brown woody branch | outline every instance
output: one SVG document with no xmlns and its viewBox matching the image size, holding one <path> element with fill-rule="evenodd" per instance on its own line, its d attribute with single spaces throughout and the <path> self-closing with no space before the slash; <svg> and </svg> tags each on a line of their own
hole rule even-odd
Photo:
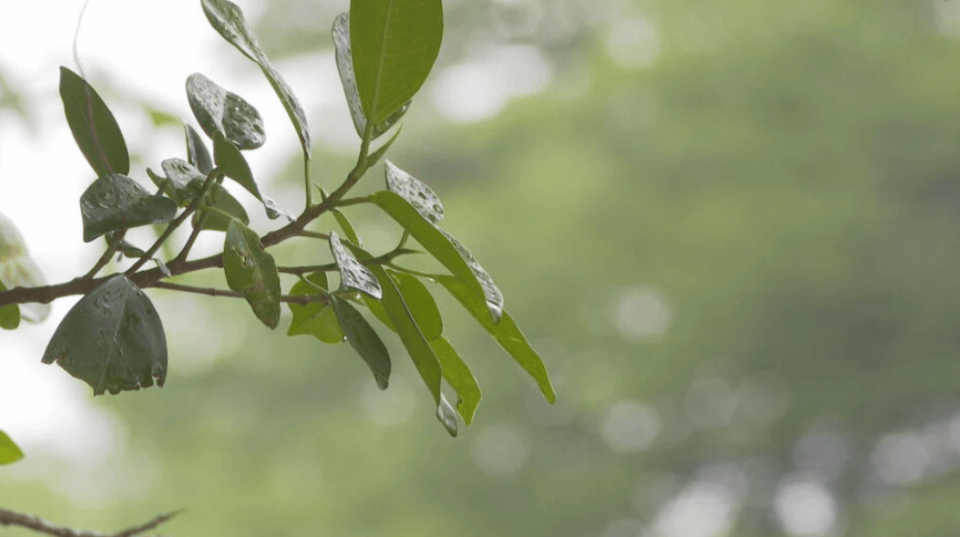
<svg viewBox="0 0 960 537">
<path fill-rule="evenodd" d="M 134 537 L 154 529 L 178 515 L 181 511 L 177 511 L 160 515 L 145 524 L 124 530 L 117 533 L 105 533 L 73 529 L 53 524 L 33 515 L 20 513 L 0 508 L 0 526 L 15 526 L 25 528 L 39 533 L 57 537 Z"/>
</svg>

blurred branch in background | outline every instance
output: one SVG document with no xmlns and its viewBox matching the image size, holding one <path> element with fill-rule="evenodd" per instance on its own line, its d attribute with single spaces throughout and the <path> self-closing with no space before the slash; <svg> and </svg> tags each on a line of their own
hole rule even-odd
<svg viewBox="0 0 960 537">
<path fill-rule="evenodd" d="M 143 534 L 156 528 L 178 515 L 181 511 L 177 511 L 160 515 L 145 524 L 116 533 L 106 533 L 78 530 L 55 525 L 36 516 L 19 513 L 0 508 L 0 526 L 16 526 L 28 529 L 35 532 L 56 537 L 133 537 Z"/>
</svg>

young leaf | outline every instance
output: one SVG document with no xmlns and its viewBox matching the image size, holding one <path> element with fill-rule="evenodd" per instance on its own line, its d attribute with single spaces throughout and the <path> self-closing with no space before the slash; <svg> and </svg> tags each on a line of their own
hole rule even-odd
<svg viewBox="0 0 960 537">
<path fill-rule="evenodd" d="M 108 391 L 113 395 L 125 390 L 135 390 L 152 386 L 155 378 L 158 386 L 163 386 L 167 368 L 167 347 L 163 327 L 158 313 L 143 291 L 122 274 L 112 278 L 79 301 L 66 315 L 47 347 L 42 360 L 46 364 L 57 363 L 71 375 L 88 383 L 96 396 Z"/>
<path fill-rule="evenodd" d="M 347 238 L 349 240 L 354 244 L 359 247 L 363 246 L 361 239 L 350 221 L 340 210 L 333 208 L 331 211 Z"/>
<path fill-rule="evenodd" d="M 370 270 L 355 259 L 342 245 L 337 234 L 332 231 L 329 242 L 330 247 L 341 276 L 341 287 L 354 289 L 362 292 L 376 299 L 382 299 L 382 288 L 378 280 Z"/>
<path fill-rule="evenodd" d="M 293 315 L 293 319 L 287 333 L 288 336 L 305 335 L 310 335 L 325 343 L 332 344 L 338 344 L 343 341 L 345 334 L 337 315 L 330 303 L 324 302 L 315 302 L 303 305 L 292 303 L 288 304 Z M 290 291 L 291 296 L 299 296 L 303 295 L 314 296 L 325 293 L 329 287 L 326 272 L 317 272 L 306 277 L 307 282 L 301 281 L 297 282 Z"/>
<path fill-rule="evenodd" d="M 10 304 L 0 308 L 0 329 L 9 330 L 15 330 L 19 327 L 21 319 L 20 307 L 16 304 Z M 7 289 L 0 280 L 0 291 L 8 290 Z"/>
<path fill-rule="evenodd" d="M 226 176 L 233 179 L 247 190 L 263 203 L 268 218 L 276 219 L 282 216 L 293 222 L 293 215 L 279 207 L 277 203 L 260 192 L 245 157 L 231 142 L 218 132 L 214 136 L 214 160 Z"/>
<path fill-rule="evenodd" d="M 278 326 L 280 318 L 280 299 L 281 293 L 279 275 L 273 257 L 264 250 L 256 233 L 236 220 L 232 220 L 229 224 L 224 246 L 224 269 L 228 285 L 234 291 L 241 293 L 250 305 L 256 316 L 269 328 L 274 329 Z"/>
<path fill-rule="evenodd" d="M 178 207 L 176 202 L 162 196 L 151 195 L 137 183 L 128 177 L 114 174 L 100 177 L 82 194 L 80 201 L 84 232 L 84 241 L 89 242 L 106 233 L 152 224 L 171 222 L 176 215 Z"/>
<path fill-rule="evenodd" d="M 179 206 L 184 207 L 203 192 L 203 186 L 206 176 L 191 164 L 181 159 L 166 159 L 161 164 L 164 176 L 160 176 L 148 168 L 147 174 L 156 186 L 163 189 L 163 193 L 175 201 Z"/>
<path fill-rule="evenodd" d="M 375 330 L 371 327 L 362 314 L 345 300 L 333 296 L 333 307 L 340 324 L 343 328 L 349 342 L 354 349 L 369 366 L 380 389 L 383 390 L 387 388 L 391 369 L 390 357 L 386 347 Z"/>
<path fill-rule="evenodd" d="M 203 11 L 211 25 L 225 40 L 233 45 L 251 60 L 257 63 L 277 94 L 297 132 L 305 156 L 309 161 L 311 149 L 311 141 L 305 113 L 302 106 L 292 90 L 273 65 L 259 45 L 257 39 L 246 21 L 240 8 L 228 0 L 202 0 Z"/>
<path fill-rule="evenodd" d="M 437 409 L 436 416 L 438 419 L 444 426 L 451 437 L 457 437 L 458 433 L 458 422 L 456 412 L 443 394 L 441 394 L 439 403 Z"/>
<path fill-rule="evenodd" d="M 502 297 L 498 291 L 494 292 L 495 286 L 490 287 L 480 281 L 485 273 L 472 255 L 465 257 L 466 249 L 451 242 L 451 237 L 423 217 L 409 202 L 393 192 L 379 191 L 369 198 L 404 228 L 430 253 L 459 279 L 463 281 L 471 292 L 485 299 L 489 313 L 494 322 L 498 322 L 502 311 Z"/>
<path fill-rule="evenodd" d="M 357 86 L 350 40 L 350 24 L 349 13 L 341 13 L 335 20 L 332 32 L 333 41 L 335 45 L 336 59 L 339 74 L 353 122 L 358 135 L 362 138 L 365 134 L 367 119 L 364 113 Z M 409 100 L 404 106 L 385 121 L 375 126 L 372 135 L 372 139 L 376 139 L 403 117 L 409 108 Z"/>
<path fill-rule="evenodd" d="M 130 169 L 129 156 L 122 133 L 113 115 L 95 90 L 81 77 L 65 67 L 61 67 L 59 91 L 67 120 L 76 143 L 86 159 L 98 176 L 113 174 L 129 174 Z"/>
<path fill-rule="evenodd" d="M 501 320 L 497 325 L 492 322 L 488 313 L 487 305 L 482 298 L 475 293 L 460 279 L 450 276 L 441 276 L 435 280 L 443 285 L 451 294 L 495 339 L 537 383 L 542 393 L 550 403 L 555 403 L 556 395 L 545 367 L 540 357 L 530 345 L 509 314 L 504 312 Z"/>
<path fill-rule="evenodd" d="M 0 430 L 0 465 L 5 465 L 14 463 L 24 458 L 24 454 L 20 449 L 4 431 Z"/>
<path fill-rule="evenodd" d="M 417 92 L 430 72 L 439 52 L 443 31 L 443 16 L 441 0 L 351 0 L 349 27 L 354 73 L 363 111 L 367 119 L 377 124 L 385 121 L 402 108 Z"/>
<path fill-rule="evenodd" d="M 435 301 L 426 286 L 416 277 L 408 274 L 392 271 L 388 269 L 387 272 L 396 283 L 406 304 L 413 316 L 423 335 L 427 341 L 431 341 L 441 336 L 443 326 L 441 315 Z"/>
<path fill-rule="evenodd" d="M 183 122 L 185 134 L 188 161 L 202 173 L 207 174 L 211 172 L 214 166 L 212 158 L 201 136 L 188 124 Z"/>
<path fill-rule="evenodd" d="M 435 224 L 439 223 L 444 217 L 444 209 L 438 196 L 426 185 L 401 169 L 394 165 L 391 161 L 387 160 L 385 164 L 386 181 L 388 190 L 397 194 L 409 203 L 427 220 Z"/>
<path fill-rule="evenodd" d="M 206 199 L 204 205 L 212 207 L 231 215 L 243 224 L 248 226 L 250 219 L 242 204 L 238 201 L 222 186 L 215 184 L 211 192 Z M 194 216 L 193 223 L 195 228 L 200 220 L 200 215 L 206 213 L 206 218 L 202 221 L 201 229 L 227 232 L 231 219 L 219 213 L 210 211 L 204 211 L 202 206 Z"/>
<path fill-rule="evenodd" d="M 41 287 L 47 285 L 47 281 L 41 269 L 29 254 L 26 244 L 16 227 L 7 217 L 0 213 L 0 284 L 7 289 L 13 289 L 19 287 Z M 51 309 L 50 304 L 30 303 L 19 305 L 19 312 L 23 319 L 32 322 L 41 322 L 46 319 Z"/>
<path fill-rule="evenodd" d="M 194 73 L 186 80 L 186 92 L 191 109 L 205 133 L 212 139 L 219 132 L 236 147 L 243 150 L 256 149 L 265 143 L 265 133 L 262 119 L 258 111 L 241 97 L 226 90 L 199 73 Z"/>
<path fill-rule="evenodd" d="M 481 390 L 472 372 L 456 351 L 445 338 L 440 337 L 430 342 L 440 362 L 442 371 L 443 377 L 458 394 L 460 398 L 456 408 L 466 424 L 470 426 L 481 399 Z"/>
</svg>

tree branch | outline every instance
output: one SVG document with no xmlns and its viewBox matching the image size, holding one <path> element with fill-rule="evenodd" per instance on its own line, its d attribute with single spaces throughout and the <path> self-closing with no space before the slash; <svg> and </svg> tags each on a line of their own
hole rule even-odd
<svg viewBox="0 0 960 537">
<path fill-rule="evenodd" d="M 235 291 L 212 288 L 203 288 L 165 282 L 158 282 L 152 287 L 163 289 L 217 297 L 239 298 L 241 299 L 246 298 L 242 294 Z M 327 298 L 316 295 L 281 295 L 280 302 L 305 305 L 311 303 L 326 302 Z"/>
<path fill-rule="evenodd" d="M 58 526 L 33 515 L 19 513 L 0 508 L 0 526 L 15 526 L 25 528 L 40 533 L 56 537 L 133 537 L 154 529 L 173 518 L 183 511 L 177 511 L 160 515 L 145 524 L 116 533 L 109 534 L 105 533 L 79 530 Z"/>
</svg>

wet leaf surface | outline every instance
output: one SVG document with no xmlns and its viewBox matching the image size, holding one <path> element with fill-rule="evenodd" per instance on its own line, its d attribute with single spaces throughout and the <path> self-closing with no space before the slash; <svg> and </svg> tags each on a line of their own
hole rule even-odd
<svg viewBox="0 0 960 537">
<path fill-rule="evenodd" d="M 187 78 L 186 89 L 189 104 L 202 129 L 212 140 L 218 132 L 239 149 L 246 150 L 255 149 L 263 145 L 266 139 L 263 121 L 258 111 L 244 99 L 218 85 L 200 73 L 194 73 Z"/>
<path fill-rule="evenodd" d="M 359 311 L 358 311 L 347 301 L 334 296 L 331 301 L 338 320 L 343 329 L 350 344 L 371 369 L 378 387 L 382 390 L 387 388 L 391 371 L 391 363 L 388 350 L 376 332 Z"/>
<path fill-rule="evenodd" d="M 129 155 L 122 133 L 116 120 L 107 106 L 94 89 L 81 77 L 65 67 L 61 67 L 59 91 L 67 120 L 74 138 L 82 153 L 97 175 L 102 177 L 111 174 L 127 175 L 130 171 Z"/>
<path fill-rule="evenodd" d="M 80 201 L 84 232 L 84 241 L 89 242 L 107 233 L 146 225 L 170 222 L 176 215 L 178 207 L 176 202 L 162 196 L 151 195 L 140 185 L 128 177 L 114 174 L 98 178 L 81 196 Z"/>
<path fill-rule="evenodd" d="M 330 248 L 341 275 L 341 287 L 354 289 L 368 295 L 373 298 L 378 299 L 382 298 L 382 290 L 379 282 L 372 272 L 353 257 L 342 244 L 337 234 L 333 231 L 330 235 Z"/>
<path fill-rule="evenodd" d="M 280 300 L 281 292 L 279 276 L 275 262 L 272 256 L 264 250 L 257 233 L 233 219 L 229 224 L 224 246 L 224 270 L 229 288 L 243 295 L 258 318 L 269 328 L 274 329 L 278 326 L 280 318 Z"/>
</svg>

